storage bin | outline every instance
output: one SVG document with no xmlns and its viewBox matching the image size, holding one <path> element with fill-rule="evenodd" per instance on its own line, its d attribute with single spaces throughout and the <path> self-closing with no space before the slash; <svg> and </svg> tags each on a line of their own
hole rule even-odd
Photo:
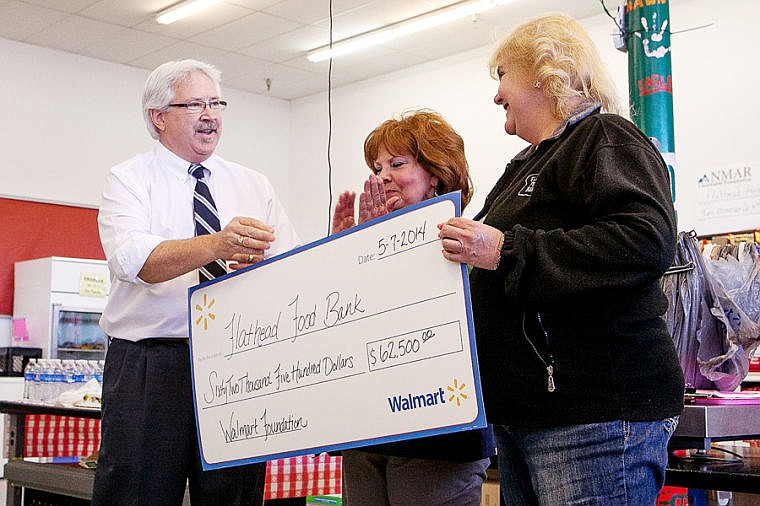
<svg viewBox="0 0 760 506">
<path fill-rule="evenodd" d="M 31 358 L 41 358 L 42 354 L 42 349 L 33 347 L 0 347 L 0 376 L 23 376 L 25 367 Z"/>
</svg>

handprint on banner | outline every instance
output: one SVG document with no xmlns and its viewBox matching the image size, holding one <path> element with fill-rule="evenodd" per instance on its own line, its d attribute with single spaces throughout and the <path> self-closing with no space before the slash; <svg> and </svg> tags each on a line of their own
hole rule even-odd
<svg viewBox="0 0 760 506">
<path fill-rule="evenodd" d="M 642 39 L 642 46 L 647 57 L 662 58 L 672 49 L 663 45 L 663 36 L 669 21 L 665 19 L 659 29 L 657 27 L 657 13 L 652 13 L 652 33 L 647 37 L 643 37 L 641 32 L 635 32 L 636 36 Z M 649 35 L 650 31 L 646 18 L 642 17 L 641 22 L 644 32 Z"/>
</svg>

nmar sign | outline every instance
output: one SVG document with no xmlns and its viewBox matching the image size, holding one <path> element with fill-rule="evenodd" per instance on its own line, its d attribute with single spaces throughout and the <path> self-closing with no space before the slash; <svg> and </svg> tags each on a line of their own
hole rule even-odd
<svg viewBox="0 0 760 506">
<path fill-rule="evenodd" d="M 697 181 L 698 201 L 698 216 L 699 226 L 697 231 L 701 234 L 720 233 L 752 229 L 756 229 L 760 220 L 760 163 L 748 163 L 709 168 L 705 169 L 699 176 Z"/>
<path fill-rule="evenodd" d="M 752 181 L 752 167 L 748 165 L 743 166 L 727 167 L 710 170 L 700 177 L 698 184 L 701 186 L 710 186 L 750 182 Z"/>
</svg>

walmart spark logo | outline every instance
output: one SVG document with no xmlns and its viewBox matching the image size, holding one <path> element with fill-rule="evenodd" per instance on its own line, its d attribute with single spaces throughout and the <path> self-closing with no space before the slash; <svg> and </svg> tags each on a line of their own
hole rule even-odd
<svg viewBox="0 0 760 506">
<path fill-rule="evenodd" d="M 461 400 L 465 400 L 468 398 L 467 394 L 463 392 L 466 386 L 464 383 L 459 384 L 457 379 L 454 377 L 454 386 L 447 386 L 447 390 L 452 393 L 451 394 L 448 399 L 448 402 L 452 402 L 456 399 L 457 406 L 461 406 Z"/>
<path fill-rule="evenodd" d="M 427 393 L 416 394 L 412 393 L 395 395 L 387 398 L 391 412 L 399 412 L 412 410 L 416 409 L 443 405 L 447 403 L 456 401 L 457 407 L 461 406 L 462 401 L 469 398 L 463 391 L 466 387 L 464 383 L 460 384 L 456 378 L 454 380 L 454 386 L 447 386 L 445 391 L 441 386 L 435 391 Z M 447 395 L 446 390 L 453 393 L 448 397 L 448 402 L 445 397 Z"/>
<path fill-rule="evenodd" d="M 203 304 L 196 304 L 195 308 L 198 313 L 198 316 L 194 323 L 197 325 L 203 325 L 203 330 L 208 330 L 208 320 L 215 320 L 215 314 L 211 311 L 216 301 L 213 298 L 208 301 L 207 294 L 203 294 Z"/>
</svg>

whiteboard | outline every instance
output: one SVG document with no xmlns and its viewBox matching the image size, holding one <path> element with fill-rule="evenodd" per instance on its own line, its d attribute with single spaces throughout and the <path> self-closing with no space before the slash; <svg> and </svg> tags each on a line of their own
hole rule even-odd
<svg viewBox="0 0 760 506">
<path fill-rule="evenodd" d="M 188 302 L 194 400 L 203 467 L 209 469 L 486 427 L 479 379 L 466 265 L 449 262 L 442 257 L 437 225 L 460 212 L 460 194 L 456 192 L 425 201 L 209 282 L 190 288 Z"/>
</svg>

